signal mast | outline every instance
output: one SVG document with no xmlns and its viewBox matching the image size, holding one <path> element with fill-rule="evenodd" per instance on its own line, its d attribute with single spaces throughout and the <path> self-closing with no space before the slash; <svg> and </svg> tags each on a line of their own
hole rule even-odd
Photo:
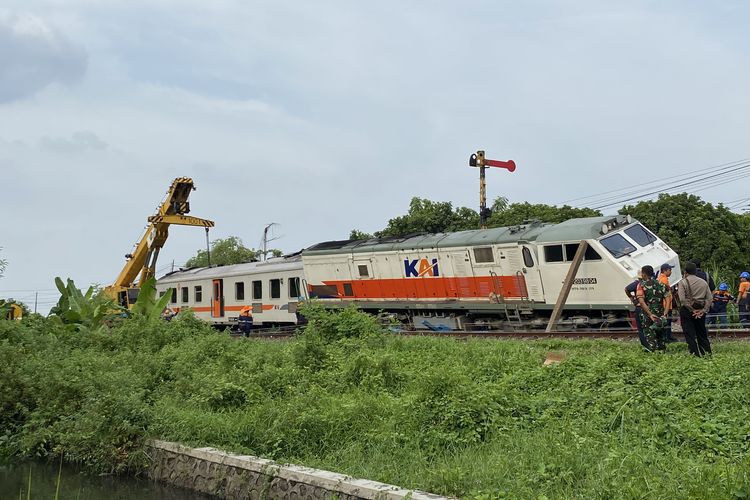
<svg viewBox="0 0 750 500">
<path fill-rule="evenodd" d="M 486 229 L 486 222 L 492 211 L 486 207 L 486 190 L 485 171 L 486 167 L 495 167 L 507 169 L 510 172 L 514 172 L 516 168 L 516 163 L 512 160 L 504 161 L 485 159 L 485 151 L 480 150 L 470 156 L 469 162 L 469 166 L 474 167 L 478 167 L 480 172 L 480 225 L 481 229 Z"/>
</svg>

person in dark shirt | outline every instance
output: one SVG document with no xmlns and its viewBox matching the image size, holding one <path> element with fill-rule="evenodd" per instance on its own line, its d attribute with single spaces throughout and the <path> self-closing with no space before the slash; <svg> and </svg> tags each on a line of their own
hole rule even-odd
<svg viewBox="0 0 750 500">
<path fill-rule="evenodd" d="M 696 269 L 695 276 L 699 277 L 708 283 L 710 291 L 716 290 L 715 282 L 711 276 L 701 269 L 701 261 L 696 259 L 695 258 L 692 262 L 696 265 Z"/>
<path fill-rule="evenodd" d="M 727 306 L 730 301 L 734 302 L 735 298 L 729 293 L 729 286 L 725 283 L 721 283 L 718 288 L 713 294 L 713 299 L 711 308 L 711 312 L 713 316 L 712 323 L 716 322 L 725 328 L 728 325 L 727 316 Z"/>
<path fill-rule="evenodd" d="M 628 297 L 633 303 L 635 307 L 635 320 L 640 343 L 646 349 L 650 348 L 643 330 L 643 321 L 641 307 L 636 295 L 637 289 L 640 282 L 640 278 L 638 278 L 625 287 L 625 292 Z"/>
</svg>

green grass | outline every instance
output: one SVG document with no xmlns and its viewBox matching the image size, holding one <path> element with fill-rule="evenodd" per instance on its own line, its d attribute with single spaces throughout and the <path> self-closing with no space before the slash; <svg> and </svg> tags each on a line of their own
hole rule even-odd
<svg viewBox="0 0 750 500">
<path fill-rule="evenodd" d="M 372 318 L 350 310 L 334 315 L 313 308 L 307 334 L 290 342 L 232 340 L 187 317 L 156 326 L 132 320 L 104 334 L 72 334 L 41 320 L 19 323 L 0 322 L 0 435 L 0 453 L 9 456 L 50 456 L 64 451 L 66 458 L 102 471 L 136 471 L 145 464 L 142 443 L 152 437 L 252 454 L 444 494 L 481 498 L 740 498 L 750 495 L 750 389 L 750 344 L 730 342 L 715 343 L 713 359 L 697 359 L 687 354 L 686 344 L 671 344 L 666 354 L 645 354 L 633 343 L 598 341 L 541 341 L 533 342 L 393 337 L 383 333 Z M 541 366 L 548 351 L 564 351 L 568 356 L 560 365 Z"/>
</svg>

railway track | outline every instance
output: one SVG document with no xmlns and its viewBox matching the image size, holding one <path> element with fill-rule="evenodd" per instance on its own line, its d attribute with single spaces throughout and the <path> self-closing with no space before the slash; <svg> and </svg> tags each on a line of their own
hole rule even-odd
<svg viewBox="0 0 750 500">
<path fill-rule="evenodd" d="M 550 339 L 586 340 L 605 339 L 624 341 L 638 341 L 638 335 L 636 331 L 627 329 L 606 331 L 596 330 L 577 329 L 568 331 L 548 332 L 541 330 L 509 331 L 476 330 L 472 331 L 394 331 L 394 335 L 429 337 L 455 338 L 461 340 L 486 338 L 497 339 L 541 340 Z M 280 329 L 261 329 L 253 331 L 248 338 L 271 339 L 284 339 L 293 337 L 300 330 L 299 326 Z M 750 329 L 737 329 L 717 331 L 709 329 L 709 337 L 713 341 L 750 340 Z M 674 336 L 684 342 L 684 336 L 679 332 L 673 332 Z M 235 337 L 242 338 L 242 335 L 233 333 Z"/>
</svg>

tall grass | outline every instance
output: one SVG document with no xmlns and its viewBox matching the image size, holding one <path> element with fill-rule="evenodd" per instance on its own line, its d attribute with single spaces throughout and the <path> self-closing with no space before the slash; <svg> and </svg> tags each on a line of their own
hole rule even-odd
<svg viewBox="0 0 750 500">
<path fill-rule="evenodd" d="M 643 355 L 634 343 L 594 341 L 567 342 L 561 341 L 528 342 L 394 337 L 384 333 L 373 318 L 348 309 L 336 315 L 313 308 L 307 333 L 289 342 L 231 340 L 189 317 L 158 325 L 130 321 L 106 334 L 75 335 L 43 322 L 0 323 L 0 374 L 2 378 L 0 426 L 9 430 L 0 441 L 0 452 L 14 456 L 46 456 L 65 450 L 66 458 L 100 471 L 137 471 L 146 464 L 141 444 L 150 436 L 257 455 L 446 494 L 480 498 L 592 498 L 673 497 L 727 498 L 750 494 L 750 394 L 745 385 L 750 376 L 750 344 L 724 342 L 716 346 L 713 360 L 689 357 L 684 344 L 670 345 L 666 355 Z M 545 367 L 541 363 L 550 349 L 568 354 L 562 364 Z"/>
</svg>

